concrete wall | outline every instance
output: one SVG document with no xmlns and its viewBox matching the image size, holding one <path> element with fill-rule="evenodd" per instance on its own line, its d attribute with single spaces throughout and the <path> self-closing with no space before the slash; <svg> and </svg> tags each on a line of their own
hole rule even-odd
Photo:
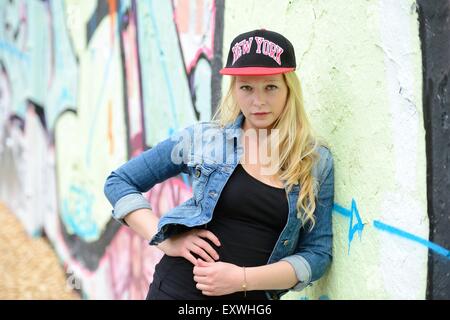
<svg viewBox="0 0 450 320">
<path fill-rule="evenodd" d="M 275 0 L 265 1 L 212 0 L 136 1 L 97 0 L 33 1 L 2 1 L 0 8 L 0 124 L 0 200 L 6 202 L 19 217 L 30 234 L 37 236 L 43 233 L 50 239 L 67 272 L 69 285 L 79 288 L 87 299 L 140 299 L 144 297 L 161 253 L 128 229 L 111 220 L 111 207 L 103 195 L 103 184 L 110 171 L 180 128 L 196 121 L 210 119 L 223 84 L 217 73 L 227 55 L 229 43 L 236 34 L 256 28 L 267 28 L 283 33 L 294 43 L 305 96 L 305 104 L 315 128 L 332 146 L 336 168 L 336 194 L 334 212 L 334 259 L 332 267 L 323 279 L 302 292 L 287 294 L 287 299 L 424 299 L 427 286 L 428 247 L 449 267 L 448 249 L 429 241 L 429 223 L 427 211 L 426 149 L 422 96 L 422 60 L 417 5 L 413 0 L 329 1 L 322 0 L 300 1 Z M 191 187 L 183 175 L 156 186 L 146 195 L 159 215 L 191 196 Z"/>
</svg>

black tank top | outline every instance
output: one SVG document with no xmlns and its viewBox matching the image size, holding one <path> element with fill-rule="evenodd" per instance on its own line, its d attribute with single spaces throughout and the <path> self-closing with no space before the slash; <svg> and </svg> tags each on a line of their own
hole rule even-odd
<svg viewBox="0 0 450 320">
<path fill-rule="evenodd" d="M 215 246 L 212 242 L 209 242 L 219 255 L 221 261 L 247 267 L 258 266 L 266 264 L 282 230 L 287 222 L 288 210 L 287 197 L 284 188 L 273 187 L 262 182 L 248 174 L 239 163 L 235 170 L 224 187 L 214 211 L 212 222 L 201 227 L 208 229 L 218 237 L 221 243 L 220 247 Z M 169 290 L 180 299 L 211 299 L 212 297 L 205 296 L 195 287 L 196 283 L 193 279 L 193 265 L 183 257 L 170 257 L 165 254 L 155 269 L 155 275 L 159 277 L 165 288 Z M 267 299 L 263 291 L 248 291 L 246 299 Z M 232 294 L 213 298 L 226 299 L 244 299 L 243 291 Z"/>
</svg>

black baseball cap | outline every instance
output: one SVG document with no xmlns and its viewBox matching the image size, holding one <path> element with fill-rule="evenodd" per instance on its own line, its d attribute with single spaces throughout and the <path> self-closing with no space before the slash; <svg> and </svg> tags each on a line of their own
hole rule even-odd
<svg viewBox="0 0 450 320">
<path fill-rule="evenodd" d="M 226 65 L 226 67 L 220 70 L 220 74 L 225 75 L 270 75 L 284 73 L 294 71 L 296 67 L 296 63 L 295 54 L 293 46 L 289 40 L 279 33 L 263 29 L 258 29 L 238 35 L 231 43 Z"/>
</svg>

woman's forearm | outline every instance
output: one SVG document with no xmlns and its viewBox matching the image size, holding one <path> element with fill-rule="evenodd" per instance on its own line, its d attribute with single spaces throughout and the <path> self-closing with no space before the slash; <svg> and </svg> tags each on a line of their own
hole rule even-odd
<svg viewBox="0 0 450 320">
<path fill-rule="evenodd" d="M 154 235 L 155 235 L 157 231 L 157 227 L 159 219 L 150 209 L 145 208 L 139 209 L 134 211 L 127 215 L 124 219 L 130 228 L 141 236 L 147 240 L 151 240 Z"/>
<path fill-rule="evenodd" d="M 245 267 L 245 276 L 247 284 L 247 291 L 256 290 L 262 290 L 289 289 L 296 285 L 298 282 L 294 269 L 288 261 L 280 261 L 279 262 L 257 267 Z"/>
</svg>

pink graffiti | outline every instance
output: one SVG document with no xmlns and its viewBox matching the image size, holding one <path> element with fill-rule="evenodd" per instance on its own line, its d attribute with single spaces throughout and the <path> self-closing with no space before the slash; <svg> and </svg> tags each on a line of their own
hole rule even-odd
<svg viewBox="0 0 450 320">
<path fill-rule="evenodd" d="M 214 49 L 214 33 L 216 10 L 215 1 L 197 0 L 194 1 L 184 0 L 174 2 L 174 20 L 177 26 L 177 29 L 183 50 L 183 55 L 185 56 L 186 70 L 189 75 L 193 69 L 194 69 L 202 55 L 206 56 L 210 61 L 213 57 Z M 200 41 L 197 39 L 208 39 L 208 41 Z M 191 10 L 191 6 L 195 6 L 195 10 Z M 206 14 L 210 14 L 209 18 Z M 192 26 L 196 26 L 193 28 L 189 28 Z"/>
<path fill-rule="evenodd" d="M 152 206 L 152 210 L 159 216 L 183 202 L 189 199 L 192 195 L 192 188 L 187 186 L 183 181 L 178 178 L 172 178 L 160 184 L 156 185 L 152 188 L 148 194 L 148 199 Z"/>
</svg>

